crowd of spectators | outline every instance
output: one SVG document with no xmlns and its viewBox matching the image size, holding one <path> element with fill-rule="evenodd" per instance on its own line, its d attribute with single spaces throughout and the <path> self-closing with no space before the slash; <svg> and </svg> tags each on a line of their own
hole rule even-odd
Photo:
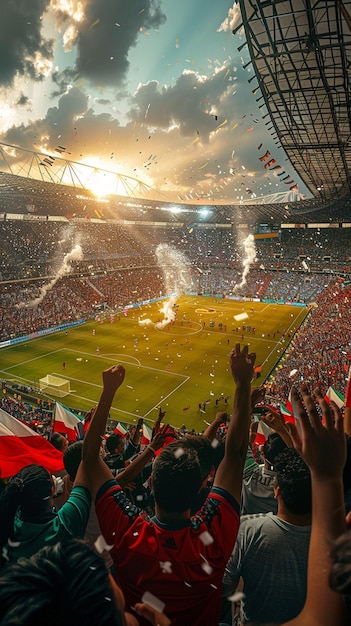
<svg viewBox="0 0 351 626">
<path fill-rule="evenodd" d="M 234 294 L 240 297 L 308 302 L 314 302 L 335 278 L 336 270 L 348 278 L 347 229 L 282 229 L 281 236 L 271 241 L 256 240 L 256 259 L 250 260 L 250 271 L 244 284 L 240 286 L 246 252 L 243 246 L 244 234 L 233 227 L 185 227 L 181 224 L 150 226 L 142 223 L 130 226 L 116 222 L 92 223 L 86 220 L 67 222 L 58 221 L 5 220 L 1 222 L 0 255 L 0 297 L 0 336 L 2 340 L 31 333 L 41 329 L 93 316 L 95 306 L 104 302 L 113 310 L 141 300 L 167 295 L 163 269 L 158 265 L 156 250 L 158 243 L 167 244 L 183 254 L 191 275 L 189 291 L 208 294 Z M 64 260 L 76 245 L 81 245 L 83 259 L 70 261 L 69 273 L 61 274 Z M 44 288 L 45 296 L 37 306 L 31 308 L 30 303 L 41 295 Z"/>
<path fill-rule="evenodd" d="M 250 388 L 256 357 L 238 344 L 230 355 L 234 399 L 232 416 L 220 412 L 201 435 L 185 435 L 163 423 L 165 416 L 160 410 L 149 445 L 140 448 L 142 419 L 125 441 L 113 434 L 104 439 L 109 411 L 116 392 L 123 393 L 124 367 L 118 364 L 103 372 L 103 388 L 97 407 L 87 413 L 84 442 L 73 443 L 62 450 L 62 472 L 53 477 L 42 465 L 23 466 L 17 474 L 2 481 L 0 495 L 0 624 L 19 623 L 23 626 L 40 623 L 87 625 L 136 626 L 230 626 L 234 625 L 345 626 L 349 623 L 351 560 L 349 556 L 350 534 L 346 532 L 345 507 L 351 483 L 350 458 L 345 451 L 351 448 L 351 388 L 347 392 L 344 420 L 336 406 L 331 409 L 319 391 L 315 391 L 324 422 L 306 385 L 292 391 L 299 428 L 293 423 L 285 424 L 282 416 L 266 403 L 264 387 Z M 260 466 L 254 456 L 255 422 L 251 419 L 257 404 L 263 409 L 262 420 L 270 431 L 263 447 L 264 465 Z M 14 401 L 5 398 L 3 407 L 13 409 Z M 105 454 L 100 444 L 106 439 Z M 225 438 L 218 442 L 224 428 Z"/>
</svg>

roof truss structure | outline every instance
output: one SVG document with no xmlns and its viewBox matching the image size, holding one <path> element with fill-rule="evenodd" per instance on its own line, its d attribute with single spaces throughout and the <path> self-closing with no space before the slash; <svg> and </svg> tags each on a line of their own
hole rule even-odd
<svg viewBox="0 0 351 626">
<path fill-rule="evenodd" d="M 351 83 L 351 1 L 333 0 L 240 0 L 242 23 L 235 29 L 234 33 L 244 26 L 249 51 L 261 94 L 257 100 L 262 99 L 273 127 L 272 132 L 277 144 L 283 147 L 290 161 L 310 191 L 322 200 L 341 198 L 350 195 L 351 187 Z"/>
</svg>

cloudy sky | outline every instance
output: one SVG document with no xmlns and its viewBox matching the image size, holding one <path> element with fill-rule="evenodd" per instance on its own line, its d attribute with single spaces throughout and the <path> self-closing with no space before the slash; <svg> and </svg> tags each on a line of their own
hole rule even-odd
<svg viewBox="0 0 351 626">
<path fill-rule="evenodd" d="M 252 66 L 244 67 L 249 59 L 246 45 L 239 53 L 238 47 L 246 41 L 242 31 L 233 37 L 232 28 L 240 22 L 239 5 L 231 0 L 0 0 L 0 142 L 96 166 L 140 179 L 169 200 L 217 203 L 235 202 L 278 192 L 288 193 L 288 189 L 278 176 L 267 170 L 259 158 L 268 151 L 299 186 L 299 193 L 308 193 L 282 151 L 275 146 L 266 127 L 256 100 L 259 96 L 256 79 L 248 82 L 253 76 Z"/>
</svg>

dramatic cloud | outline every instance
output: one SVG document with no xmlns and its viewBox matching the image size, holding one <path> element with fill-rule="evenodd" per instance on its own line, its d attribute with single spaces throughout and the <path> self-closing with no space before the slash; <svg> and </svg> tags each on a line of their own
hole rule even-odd
<svg viewBox="0 0 351 626">
<path fill-rule="evenodd" d="M 166 18 L 160 7 L 160 2 L 156 0 L 133 0 L 132 9 L 129 3 L 124 0 L 87 0 L 81 3 L 74 3 L 77 5 L 75 14 L 71 4 L 65 9 L 65 2 L 58 0 L 61 9 L 58 16 L 61 25 L 65 27 L 66 48 L 77 47 L 77 57 L 75 69 L 81 78 L 87 78 L 92 84 L 104 86 L 117 84 L 125 79 L 129 66 L 128 56 L 130 48 L 135 46 L 139 37 L 143 37 L 143 32 L 148 29 L 156 29 L 164 23 Z M 78 12 L 78 4 L 82 9 Z"/>
<path fill-rule="evenodd" d="M 134 177 L 176 200 L 206 199 L 221 202 L 231 199 L 248 200 L 254 192 L 258 195 L 284 189 L 279 179 L 262 166 L 258 146 L 270 151 L 277 162 L 286 165 L 283 150 L 278 151 L 267 130 L 257 103 L 258 82 L 250 65 L 246 67 L 248 52 L 246 47 L 239 53 L 240 35 L 233 37 L 231 31 L 240 18 L 239 4 L 235 1 L 229 9 L 227 0 L 202 0 L 201 11 L 191 1 L 183 0 L 178 4 L 171 0 L 0 0 L 4 18 L 0 26 L 0 82 L 4 87 L 0 95 L 0 141 L 35 151 L 46 151 L 57 159 L 66 158 Z M 54 153 L 57 145 L 66 146 L 63 153 Z M 12 150 L 18 160 L 20 151 Z"/>
<path fill-rule="evenodd" d="M 43 15 L 50 4 L 50 0 L 1 0 L 0 41 L 0 84 L 8 87 L 12 85 L 17 75 L 29 77 L 33 80 L 40 81 L 48 74 L 53 54 L 53 40 L 43 38 L 41 31 Z"/>
</svg>

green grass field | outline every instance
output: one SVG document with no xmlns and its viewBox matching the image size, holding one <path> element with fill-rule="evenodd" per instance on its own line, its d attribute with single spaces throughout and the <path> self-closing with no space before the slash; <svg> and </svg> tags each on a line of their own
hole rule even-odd
<svg viewBox="0 0 351 626">
<path fill-rule="evenodd" d="M 108 317 L 101 323 L 95 321 L 64 331 L 1 349 L 1 375 L 4 379 L 36 387 L 39 379 L 51 374 L 70 381 L 71 393 L 59 400 L 68 407 L 86 410 L 97 403 L 102 387 L 101 371 L 117 363 L 122 363 L 126 369 L 125 382 L 116 395 L 111 412 L 111 419 L 132 423 L 142 416 L 150 425 L 156 419 L 158 406 L 167 411 L 166 420 L 177 428 L 184 423 L 200 432 L 213 418 L 217 410 L 226 410 L 224 401 L 220 400 L 217 408 L 214 401 L 222 395 L 233 396 L 233 385 L 229 367 L 229 353 L 236 343 L 249 344 L 250 351 L 257 352 L 256 364 L 262 364 L 262 377 L 255 382 L 260 385 L 275 366 L 288 342 L 307 314 L 307 309 L 282 305 L 235 301 L 193 296 L 180 296 L 177 301 L 177 317 L 174 323 L 161 330 L 154 325 L 162 316 L 159 311 L 163 303 L 155 303 L 130 310 L 127 317 L 122 315 L 111 324 Z M 234 316 L 245 312 L 249 315 L 245 321 L 235 321 Z M 242 324 L 256 328 L 256 333 L 244 331 L 242 340 Z M 199 404 L 208 400 L 205 413 L 199 412 Z M 143 326 L 138 322 L 149 318 L 153 323 Z M 281 336 L 285 333 L 286 337 L 282 343 Z M 63 361 L 67 365 L 63 371 Z"/>
</svg>

